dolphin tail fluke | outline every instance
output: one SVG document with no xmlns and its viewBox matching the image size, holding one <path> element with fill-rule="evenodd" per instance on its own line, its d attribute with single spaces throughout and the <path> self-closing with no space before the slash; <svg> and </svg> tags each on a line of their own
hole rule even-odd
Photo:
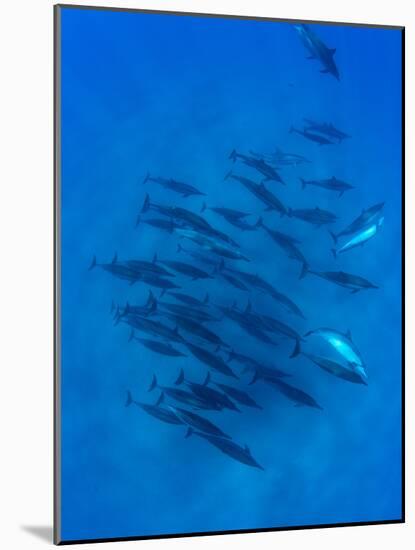
<svg viewBox="0 0 415 550">
<path fill-rule="evenodd" d="M 263 223 L 263 219 L 260 215 L 255 225 L 255 228 L 262 227 Z"/>
<path fill-rule="evenodd" d="M 300 339 L 297 339 L 292 353 L 291 352 L 290 358 L 293 358 L 297 356 L 301 353 L 301 350 Z"/>
<path fill-rule="evenodd" d="M 148 211 L 150 206 L 150 198 L 148 194 L 146 194 L 145 197 L 142 208 L 141 209 L 141 213 L 144 213 Z"/>
<path fill-rule="evenodd" d="M 207 207 L 206 202 L 203 202 L 200 212 L 201 212 L 203 213 L 206 209 Z"/>
<path fill-rule="evenodd" d="M 224 180 L 227 180 L 232 174 L 232 170 L 231 170 L 228 172 L 227 173 L 224 178 Z"/>
<path fill-rule="evenodd" d="M 127 394 L 127 396 L 125 404 L 125 407 L 127 407 L 133 403 L 134 401 L 132 397 L 132 395 L 130 391 L 128 389 Z"/>
<path fill-rule="evenodd" d="M 183 251 L 184 250 L 180 244 L 178 242 L 176 252 L 179 253 Z"/>
<path fill-rule="evenodd" d="M 309 267 L 307 263 L 305 261 L 302 266 L 302 268 L 301 272 L 299 276 L 299 280 L 300 279 L 304 278 L 307 273 L 308 273 L 309 269 Z"/>
<path fill-rule="evenodd" d="M 205 305 L 209 303 L 209 293 L 206 293 L 205 297 L 203 301 L 203 305 L 204 303 Z"/>
<path fill-rule="evenodd" d="M 329 232 L 333 240 L 335 245 L 337 244 L 338 240 L 338 236 L 333 232 L 329 230 Z"/>
<path fill-rule="evenodd" d="M 185 370 L 181 369 L 179 374 L 175 382 L 175 385 L 179 385 L 183 383 L 184 381 L 184 371 Z"/>
<path fill-rule="evenodd" d="M 134 339 L 135 333 L 133 328 L 132 327 L 128 341 L 129 342 L 130 342 Z"/>
<path fill-rule="evenodd" d="M 304 179 L 300 177 L 300 178 L 302 189 L 303 190 L 305 189 L 307 184 L 305 180 Z"/>
<path fill-rule="evenodd" d="M 148 181 L 150 177 L 150 173 L 148 172 L 147 172 L 145 177 L 142 182 L 142 184 L 144 184 Z"/>
<path fill-rule="evenodd" d="M 190 437 L 194 432 L 194 430 L 189 426 L 186 432 L 185 437 L 186 439 Z"/>
<path fill-rule="evenodd" d="M 97 263 L 96 258 L 96 256 L 94 255 L 90 265 L 89 270 L 91 270 L 96 267 Z"/>
<path fill-rule="evenodd" d="M 155 374 L 153 374 L 152 382 L 151 383 L 149 387 L 148 392 L 150 392 L 155 388 L 156 388 L 158 384 L 157 383 L 157 379 Z"/>
</svg>

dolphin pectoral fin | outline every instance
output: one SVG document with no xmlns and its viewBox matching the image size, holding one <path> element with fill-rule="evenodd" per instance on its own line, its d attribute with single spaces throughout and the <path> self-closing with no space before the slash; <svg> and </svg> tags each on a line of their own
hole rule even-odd
<svg viewBox="0 0 415 550">
<path fill-rule="evenodd" d="M 190 427 L 189 426 L 186 432 L 185 437 L 186 439 L 190 437 L 194 432 L 194 430 Z"/>
<path fill-rule="evenodd" d="M 346 333 L 346 337 L 351 341 L 353 341 L 352 336 L 350 329 L 348 329 Z"/>
<path fill-rule="evenodd" d="M 329 49 L 330 52 L 332 56 L 336 53 L 336 48 L 333 48 Z"/>
<path fill-rule="evenodd" d="M 356 288 L 356 289 L 351 290 L 351 294 L 355 294 L 361 290 L 360 288 Z"/>
</svg>

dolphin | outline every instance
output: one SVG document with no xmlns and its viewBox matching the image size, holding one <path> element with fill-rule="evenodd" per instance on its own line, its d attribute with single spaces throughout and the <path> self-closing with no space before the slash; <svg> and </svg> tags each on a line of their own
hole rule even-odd
<svg viewBox="0 0 415 550">
<path fill-rule="evenodd" d="M 202 433 L 226 439 L 231 439 L 231 437 L 225 433 L 218 427 L 214 424 L 205 418 L 195 413 L 193 413 L 184 409 L 169 405 L 169 409 L 185 424 L 194 429 L 198 430 Z"/>
<path fill-rule="evenodd" d="M 323 67 L 320 72 L 330 74 L 335 77 L 339 81 L 340 79 L 339 72 L 334 60 L 335 48 L 328 48 L 316 34 L 310 29 L 309 25 L 303 24 L 298 25 L 294 25 L 295 30 L 297 31 L 303 44 L 309 53 L 308 59 L 317 59 Z"/>
<path fill-rule="evenodd" d="M 289 311 L 303 318 L 305 318 L 303 313 L 297 305 L 288 297 L 279 291 L 257 274 L 254 274 L 227 267 L 223 260 L 218 267 L 219 273 L 226 278 L 230 273 L 233 277 L 234 281 L 230 282 L 237 288 L 244 290 L 249 290 L 246 285 L 247 285 L 268 295 L 283 306 Z M 293 243 L 299 242 L 291 238 Z"/>
<path fill-rule="evenodd" d="M 300 219 L 317 227 L 318 228 L 323 225 L 333 223 L 337 221 L 337 216 L 329 211 L 321 209 L 318 206 L 313 209 L 288 209 L 288 217 L 294 217 Z"/>
<path fill-rule="evenodd" d="M 373 224 L 361 230 L 354 235 L 345 242 L 341 247 L 332 249 L 333 256 L 337 258 L 337 254 L 342 253 L 359 246 L 362 246 L 368 241 L 377 235 L 382 226 L 384 221 L 384 217 L 382 216 Z"/>
<path fill-rule="evenodd" d="M 302 178 L 300 178 L 303 190 L 308 185 L 314 186 L 326 189 L 333 191 L 338 192 L 340 198 L 344 193 L 344 192 L 355 188 L 353 186 L 343 181 L 338 179 L 334 176 L 330 177 L 332 178 L 317 180 L 305 180 Z"/>
<path fill-rule="evenodd" d="M 290 375 L 279 369 L 274 367 L 268 367 L 263 365 L 256 360 L 250 357 L 236 352 L 233 349 L 229 354 L 228 363 L 234 360 L 236 361 L 244 366 L 242 373 L 253 372 L 254 374 L 253 378 L 250 384 L 254 383 L 258 378 L 278 378 L 285 377 Z"/>
<path fill-rule="evenodd" d="M 149 349 L 157 353 L 168 356 L 173 357 L 185 357 L 185 354 L 175 349 L 171 344 L 167 344 L 153 340 L 146 339 L 140 338 L 136 336 L 133 336 L 133 339 Z"/>
<path fill-rule="evenodd" d="M 98 266 L 105 271 L 109 272 L 114 276 L 120 279 L 129 281 L 132 285 L 140 279 L 140 275 L 134 270 L 124 263 L 118 262 L 116 253 L 111 263 L 105 264 L 98 264 L 95 256 L 94 256 L 90 265 L 89 270 L 91 270 Z"/>
<path fill-rule="evenodd" d="M 330 271 L 322 272 L 311 270 L 309 270 L 306 272 L 317 276 L 328 281 L 348 289 L 351 290 L 351 293 L 356 293 L 361 290 L 368 289 L 375 289 L 380 288 L 366 279 L 362 277 L 341 271 Z"/>
<path fill-rule="evenodd" d="M 344 334 L 334 329 L 328 328 L 320 328 L 307 332 L 305 335 L 306 337 L 313 334 L 320 336 L 326 341 L 346 360 L 349 367 L 355 372 L 359 374 L 365 382 L 368 378 L 366 370 L 366 366 L 358 349 L 352 340 L 352 338 L 350 330 Z"/>
<path fill-rule="evenodd" d="M 242 160 L 246 165 L 251 167 L 255 169 L 261 173 L 264 177 L 264 181 L 275 181 L 284 185 L 285 183 L 275 169 L 270 165 L 262 158 L 260 159 L 241 154 L 236 152 L 234 149 L 231 153 L 229 158 L 235 162 L 238 158 Z"/>
<path fill-rule="evenodd" d="M 380 219 L 383 219 L 383 208 L 385 203 L 383 201 L 382 203 L 378 203 L 367 209 L 363 209 L 360 215 L 343 230 L 336 234 L 332 232 L 330 232 L 335 244 L 337 244 L 338 239 L 343 236 L 350 235 L 354 234 L 363 229 L 369 226 L 371 226 L 379 222 Z"/>
<path fill-rule="evenodd" d="M 239 403 L 248 407 L 262 409 L 262 407 L 258 404 L 256 402 L 248 393 L 244 391 L 228 385 L 216 382 L 212 382 L 219 388 L 233 399 Z"/>
<path fill-rule="evenodd" d="M 184 340 L 178 331 L 177 327 L 173 329 L 157 321 L 152 320 L 135 315 L 128 314 L 120 320 L 121 321 L 140 331 L 148 332 L 161 337 L 168 341 L 173 341 L 177 343 L 184 343 Z M 130 341 L 134 336 L 133 331 L 130 336 Z"/>
<path fill-rule="evenodd" d="M 213 410 L 220 410 L 220 409 L 216 402 L 210 401 L 207 400 L 198 396 L 192 392 L 189 392 L 180 388 L 176 388 L 165 386 L 160 386 L 155 375 L 153 375 L 152 381 L 148 390 L 150 392 L 157 388 L 162 391 L 161 398 L 163 400 L 165 395 L 174 400 L 196 409 Z"/>
<path fill-rule="evenodd" d="M 201 209 L 201 212 L 203 212 L 207 209 L 208 209 L 226 218 L 227 219 L 239 219 L 244 218 L 250 215 L 251 214 L 247 213 L 241 211 L 223 207 L 211 207 L 207 206 L 205 202 L 204 202 Z"/>
<path fill-rule="evenodd" d="M 343 132 L 338 129 L 331 123 L 321 123 L 305 118 L 303 119 L 307 125 L 307 130 L 313 130 L 325 134 L 331 138 L 337 139 L 339 143 L 346 138 L 350 138 L 350 135 Z"/>
<path fill-rule="evenodd" d="M 219 262 L 217 258 L 203 253 L 197 250 L 189 250 L 185 248 L 179 243 L 177 246 L 177 253 L 183 253 L 191 257 L 200 262 L 210 266 L 216 267 Z M 182 235 L 183 237 L 186 235 Z"/>
<path fill-rule="evenodd" d="M 236 288 L 243 291 L 249 291 L 249 288 L 241 281 L 236 277 L 228 273 L 221 271 L 220 276 L 224 279 L 230 284 Z"/>
<path fill-rule="evenodd" d="M 175 292 L 169 292 L 169 295 L 173 297 L 187 305 L 198 308 L 203 308 L 207 306 L 209 302 L 209 295 L 207 292 L 204 299 L 202 300 L 197 299 L 192 296 L 186 294 Z"/>
<path fill-rule="evenodd" d="M 304 256 L 300 250 L 296 245 L 298 241 L 287 235 L 278 231 L 270 229 L 263 222 L 261 226 L 281 249 L 286 253 L 289 258 L 299 261 L 302 265 L 302 270 L 299 277 L 300 279 L 304 276 L 308 269 L 308 263 Z"/>
<path fill-rule="evenodd" d="M 267 189 L 263 183 L 257 184 L 251 180 L 247 178 L 234 174 L 230 171 L 225 177 L 226 180 L 230 177 L 236 181 L 240 182 L 243 185 L 254 195 L 260 200 L 267 206 L 267 210 L 275 210 L 279 212 L 281 216 L 284 216 L 287 212 L 286 208 L 278 198 L 272 193 Z"/>
<path fill-rule="evenodd" d="M 291 165 L 295 166 L 306 163 L 312 162 L 303 156 L 297 154 L 291 153 L 284 153 L 280 148 L 275 148 L 274 152 L 270 154 L 262 154 L 251 151 L 249 152 L 256 158 L 265 160 L 270 164 L 276 166 L 277 168 L 281 166 L 287 166 Z"/>
<path fill-rule="evenodd" d="M 152 295 L 152 302 L 155 302 L 157 310 L 162 309 L 166 310 L 171 314 L 191 319 L 195 321 L 205 322 L 210 321 L 218 321 L 219 319 L 204 309 L 194 307 L 176 303 L 162 302 L 158 300 Z"/>
<path fill-rule="evenodd" d="M 143 273 L 133 282 L 139 281 L 153 287 L 160 288 L 162 289 L 162 294 L 168 290 L 181 288 L 180 285 L 177 285 L 170 280 L 158 276 L 151 273 Z"/>
<path fill-rule="evenodd" d="M 214 446 L 224 453 L 230 456 L 236 460 L 249 466 L 250 466 L 263 470 L 265 469 L 254 459 L 248 446 L 242 447 L 230 439 L 225 439 L 222 437 L 218 437 L 201 432 L 196 432 L 193 428 L 189 426 L 186 437 L 189 437 L 193 434 L 205 439 Z"/>
<path fill-rule="evenodd" d="M 210 373 L 208 372 L 204 382 L 201 384 L 195 383 L 185 380 L 184 372 L 182 368 L 175 383 L 177 385 L 185 383 L 191 390 L 191 391 L 205 399 L 215 401 L 222 408 L 232 410 L 237 412 L 241 412 L 236 406 L 223 391 L 219 391 L 215 389 L 208 386 L 210 379 Z"/>
<path fill-rule="evenodd" d="M 179 261 L 165 260 L 158 260 L 158 262 L 162 264 L 171 269 L 189 277 L 193 280 L 201 279 L 214 278 L 206 272 L 187 263 Z"/>
<path fill-rule="evenodd" d="M 223 374 L 234 378 L 238 378 L 236 375 L 223 360 L 222 358 L 196 345 L 187 342 L 186 345 L 191 353 L 200 361 L 206 364 L 211 368 Z"/>
<path fill-rule="evenodd" d="M 319 134 L 314 133 L 309 131 L 305 129 L 301 130 L 296 128 L 292 125 L 289 131 L 291 133 L 296 133 L 303 136 L 304 137 L 310 141 L 317 143 L 321 146 L 322 145 L 332 145 L 335 143 L 334 142 Z"/>
<path fill-rule="evenodd" d="M 176 424 L 178 425 L 183 424 L 182 420 L 171 410 L 160 406 L 160 404 L 163 400 L 163 393 L 154 406 L 149 404 L 139 402 L 133 399 L 132 395 L 129 390 L 127 393 L 127 399 L 125 405 L 127 407 L 133 404 L 142 409 L 150 415 L 164 422 L 171 424 Z"/>
<path fill-rule="evenodd" d="M 300 352 L 301 348 L 300 343 L 302 339 L 299 333 L 294 329 L 285 323 L 268 315 L 259 314 L 253 312 L 251 303 L 249 301 L 245 310 L 245 315 L 250 317 L 253 320 L 261 324 L 264 330 L 283 335 L 294 340 L 295 344 L 294 348 L 290 357 L 292 358 L 297 356 Z"/>
<path fill-rule="evenodd" d="M 162 266 L 157 264 L 157 254 L 154 254 L 153 261 L 137 260 L 129 260 L 125 263 L 131 268 L 139 273 L 150 273 L 156 275 L 171 277 L 174 277 L 174 274 L 169 271 Z"/>
<path fill-rule="evenodd" d="M 257 230 L 260 226 L 262 222 L 262 217 L 259 217 L 258 221 L 256 223 L 250 224 L 245 221 L 246 220 L 233 218 L 227 220 L 230 224 L 234 226 L 243 231 L 252 231 Z"/>
<path fill-rule="evenodd" d="M 141 223 L 146 224 L 169 233 L 173 233 L 174 229 L 182 226 L 174 222 L 171 218 L 167 219 L 155 218 L 141 220 L 141 216 L 138 216 L 136 222 L 136 227 Z"/>
<path fill-rule="evenodd" d="M 143 182 L 151 181 L 158 184 L 164 188 L 171 190 L 181 195 L 185 198 L 194 195 L 207 195 L 196 188 L 191 185 L 177 181 L 173 179 L 168 179 L 160 177 L 153 177 L 148 172 Z"/>
<path fill-rule="evenodd" d="M 283 381 L 279 379 L 265 379 L 265 381 L 271 385 L 276 389 L 282 393 L 287 398 L 295 403 L 295 406 L 306 406 L 323 410 L 321 406 L 317 403 L 313 397 L 302 390 Z"/>
<path fill-rule="evenodd" d="M 348 368 L 341 364 L 328 358 L 308 353 L 302 352 L 303 355 L 316 365 L 327 372 L 337 377 L 350 382 L 360 384 L 367 385 L 366 381 L 356 372 L 352 369 Z"/>
<path fill-rule="evenodd" d="M 248 262 L 251 261 L 240 252 L 231 248 L 227 246 L 223 245 L 216 240 L 208 236 L 201 233 L 190 230 L 183 229 L 179 229 L 175 231 L 180 237 L 185 238 L 191 240 L 206 250 L 220 256 L 236 260 L 244 260 Z"/>
<path fill-rule="evenodd" d="M 229 345 L 227 344 L 215 333 L 201 324 L 201 323 L 185 317 L 173 314 L 168 314 L 177 324 L 181 329 L 211 344 L 215 345 L 215 348 L 222 347 L 229 347 Z"/>
</svg>

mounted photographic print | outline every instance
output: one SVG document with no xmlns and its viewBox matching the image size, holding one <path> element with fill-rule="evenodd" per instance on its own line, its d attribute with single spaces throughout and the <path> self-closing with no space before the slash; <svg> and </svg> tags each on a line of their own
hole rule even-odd
<svg viewBox="0 0 415 550">
<path fill-rule="evenodd" d="M 403 225 L 403 90 L 404 28 L 71 6 L 55 6 L 55 540 L 57 544 L 399 522 L 404 521 L 403 402 Z"/>
</svg>

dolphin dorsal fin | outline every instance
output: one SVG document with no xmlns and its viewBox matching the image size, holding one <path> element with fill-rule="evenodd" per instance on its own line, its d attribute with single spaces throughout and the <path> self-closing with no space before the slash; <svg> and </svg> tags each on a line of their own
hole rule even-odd
<svg viewBox="0 0 415 550">
<path fill-rule="evenodd" d="M 209 383 L 211 379 L 210 374 L 210 372 L 208 371 L 205 379 L 202 385 L 205 386 L 207 386 Z"/>
<path fill-rule="evenodd" d="M 179 385 L 183 383 L 184 381 L 184 371 L 185 370 L 181 369 L 177 379 L 176 378 L 175 385 Z"/>
<path fill-rule="evenodd" d="M 336 52 L 336 48 L 333 48 L 329 49 L 330 52 L 333 56 Z"/>
<path fill-rule="evenodd" d="M 348 329 L 346 333 L 347 338 L 352 341 L 352 335 L 350 329 Z"/>
<path fill-rule="evenodd" d="M 152 263 L 155 264 L 158 260 L 157 253 L 155 253 L 153 257 Z"/>
<path fill-rule="evenodd" d="M 155 404 L 155 406 L 159 406 L 164 400 L 164 392 L 161 392 L 160 395 Z"/>
<path fill-rule="evenodd" d="M 247 453 L 247 454 L 251 455 L 250 449 L 246 443 L 244 447 L 244 448 Z"/>
<path fill-rule="evenodd" d="M 114 256 L 111 263 L 114 264 L 118 263 L 117 262 L 118 258 L 117 252 L 115 252 Z"/>
</svg>

